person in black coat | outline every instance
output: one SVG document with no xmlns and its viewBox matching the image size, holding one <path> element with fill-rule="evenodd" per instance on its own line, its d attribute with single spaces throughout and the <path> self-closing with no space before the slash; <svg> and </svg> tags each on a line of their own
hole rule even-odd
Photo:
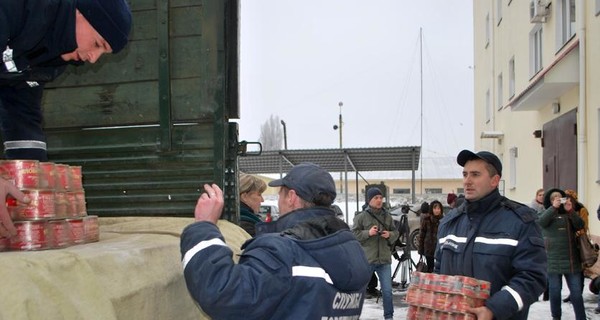
<svg viewBox="0 0 600 320">
<path fill-rule="evenodd" d="M 2 54 L 0 65 L 0 124 L 6 159 L 29 159 L 47 161 L 45 136 L 42 128 L 43 118 L 41 103 L 45 83 L 52 81 L 61 74 L 69 64 L 80 65 L 86 62 L 95 63 L 104 53 L 116 53 L 122 50 L 128 42 L 128 36 L 132 23 L 131 12 L 125 0 L 0 0 L 0 50 Z M 0 205 L 0 236 L 8 236 L 17 233 L 4 205 Z M 5 198 L 9 193 L 19 200 L 27 203 L 28 199 L 4 179 L 0 177 L 0 197 Z"/>
</svg>

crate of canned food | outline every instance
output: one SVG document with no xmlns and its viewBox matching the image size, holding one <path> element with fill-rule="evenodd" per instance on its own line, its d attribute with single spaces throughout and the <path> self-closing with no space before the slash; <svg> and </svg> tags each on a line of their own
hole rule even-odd
<svg viewBox="0 0 600 320">
<path fill-rule="evenodd" d="M 489 282 L 469 277 L 461 276 L 440 275 L 431 273 L 413 272 L 411 279 L 411 284 L 407 292 L 406 299 L 410 307 L 407 319 L 475 319 L 474 315 L 467 313 L 468 308 L 483 306 L 485 301 L 489 296 L 490 290 L 490 284 Z"/>
<path fill-rule="evenodd" d="M 0 238 L 0 251 L 14 250 L 17 251 L 32 251 L 52 249 L 58 249 L 80 244 L 99 241 L 98 216 L 84 216 L 86 217 L 59 219 L 44 219 L 21 221 L 15 221 L 14 224 L 17 231 L 16 235 L 9 238 Z"/>
</svg>

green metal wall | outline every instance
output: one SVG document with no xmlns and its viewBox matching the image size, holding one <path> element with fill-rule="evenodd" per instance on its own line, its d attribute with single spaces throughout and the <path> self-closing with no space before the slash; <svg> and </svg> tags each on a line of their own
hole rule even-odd
<svg viewBox="0 0 600 320">
<path fill-rule="evenodd" d="M 47 86 L 43 102 L 50 161 L 82 166 L 88 213 L 102 216 L 145 215 L 193 216 L 194 206 L 204 183 L 215 182 L 227 190 L 226 218 L 237 223 L 237 124 L 228 122 L 230 118 L 239 118 L 238 95 L 238 17 L 239 3 L 235 0 L 136 0 L 130 2 L 133 14 L 133 28 L 128 47 L 121 53 L 102 58 L 97 64 L 80 67 L 72 67 L 56 81 Z"/>
</svg>

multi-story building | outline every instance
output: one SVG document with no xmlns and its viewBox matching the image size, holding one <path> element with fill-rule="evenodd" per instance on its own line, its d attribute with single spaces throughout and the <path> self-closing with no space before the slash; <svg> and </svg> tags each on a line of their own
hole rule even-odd
<svg viewBox="0 0 600 320">
<path fill-rule="evenodd" d="M 595 216 L 600 200 L 600 141 L 599 137 L 600 107 L 600 9 L 600 0 L 473 0 L 474 21 L 475 145 L 476 150 L 489 150 L 498 154 L 504 164 L 503 177 L 506 195 L 510 198 L 533 198 L 537 189 L 555 187 L 577 190 L 580 201 L 590 210 L 590 231 L 600 235 L 600 222 Z"/>
</svg>

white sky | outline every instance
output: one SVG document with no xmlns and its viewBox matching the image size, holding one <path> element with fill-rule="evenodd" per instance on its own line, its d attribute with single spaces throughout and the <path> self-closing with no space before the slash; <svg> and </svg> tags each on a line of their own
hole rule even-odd
<svg viewBox="0 0 600 320">
<path fill-rule="evenodd" d="M 421 145 L 422 139 L 423 157 L 455 157 L 461 149 L 473 149 L 473 41 L 472 0 L 423 0 L 417 1 L 395 0 L 242 0 L 241 5 L 241 105 L 240 140 L 259 141 L 260 127 L 273 114 L 286 122 L 288 149 L 339 148 L 339 131 L 333 131 L 333 125 L 338 124 L 339 111 L 338 102 L 343 101 L 343 148 L 404 146 Z M 420 101 L 420 73 L 419 32 L 420 27 L 423 31 L 423 108 Z M 421 118 L 424 132 L 421 136 Z"/>
</svg>

